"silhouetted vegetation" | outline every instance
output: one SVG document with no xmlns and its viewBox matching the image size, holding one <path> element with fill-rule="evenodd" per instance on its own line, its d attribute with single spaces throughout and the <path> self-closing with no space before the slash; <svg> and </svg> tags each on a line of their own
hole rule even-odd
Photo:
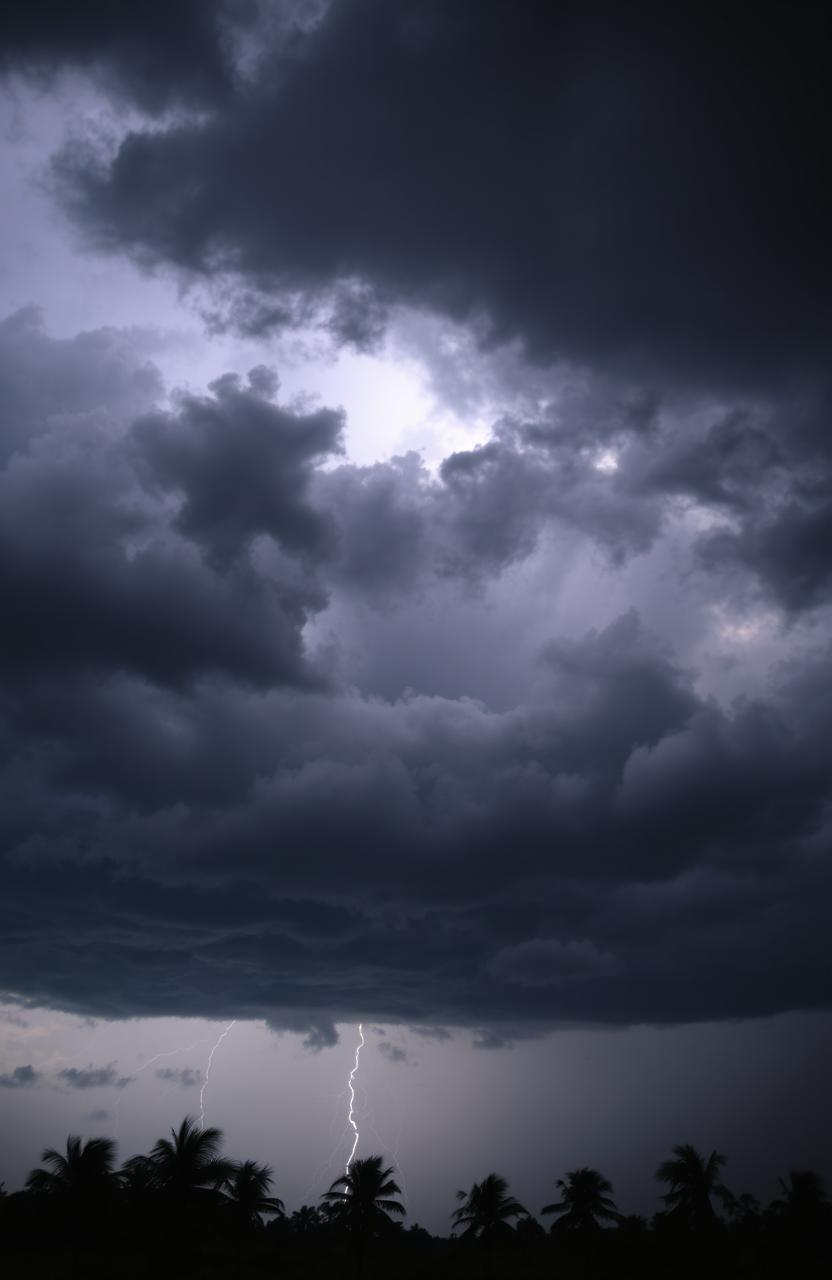
<svg viewBox="0 0 832 1280">
<path fill-rule="evenodd" d="M 600 1171 L 583 1166 L 555 1180 L 560 1198 L 539 1211 L 555 1219 L 548 1230 L 515 1198 L 505 1178 L 494 1172 L 458 1195 L 459 1205 L 449 1213 L 451 1235 L 436 1237 L 417 1225 L 403 1225 L 406 1210 L 394 1172 L 379 1155 L 358 1160 L 321 1195 L 319 1205 L 302 1205 L 289 1214 L 275 1191 L 273 1170 L 252 1160 L 233 1162 L 222 1154 L 222 1133 L 187 1119 L 167 1137 L 116 1167 L 115 1143 L 106 1138 L 68 1138 L 64 1150 L 47 1149 L 21 1191 L 0 1195 L 0 1233 L 9 1276 L 110 1278 L 167 1277 L 386 1277 L 561 1277 L 565 1280 L 665 1280 L 669 1277 L 821 1278 L 829 1275 L 832 1258 L 832 1210 L 818 1172 L 792 1169 L 780 1184 L 782 1193 L 765 1208 L 747 1192 L 734 1193 L 721 1179 L 726 1159 L 716 1151 L 705 1157 L 689 1145 L 678 1145 L 656 1171 L 664 1207 L 651 1219 L 620 1214 L 610 1182 Z"/>
</svg>

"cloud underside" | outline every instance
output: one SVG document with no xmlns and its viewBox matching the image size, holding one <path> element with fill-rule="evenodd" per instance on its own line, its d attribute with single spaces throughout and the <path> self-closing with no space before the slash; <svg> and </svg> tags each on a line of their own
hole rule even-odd
<svg viewBox="0 0 832 1280">
<path fill-rule="evenodd" d="M 829 336 L 826 166 L 818 116 L 828 91 L 820 38 L 811 18 L 760 13 L 751 25 L 742 10 L 670 12 L 659 4 L 631 11 L 531 0 L 520 14 L 501 4 L 408 0 L 380 6 L 369 0 L 337 0 L 311 32 L 269 41 L 232 97 L 219 77 L 216 97 L 191 95 L 197 116 L 133 129 L 113 154 L 76 142 L 55 163 L 66 201 L 88 235 L 101 244 L 208 278 L 225 274 L 239 285 L 226 318 L 256 331 L 286 323 L 326 299 L 333 333 L 360 346 L 377 338 L 387 306 L 407 301 L 480 326 L 487 342 L 519 337 L 538 360 L 564 356 L 670 379 L 733 387 L 771 385 L 824 367 Z M 162 63 L 156 74 L 160 94 L 178 83 Z M 117 75 L 122 50 L 109 57 Z"/>
<path fill-rule="evenodd" d="M 41 1078 L 41 1073 L 35 1070 L 31 1064 L 15 1067 L 12 1071 L 0 1075 L 0 1088 L 10 1089 L 34 1087 Z"/>
<path fill-rule="evenodd" d="M 547 528 L 597 544 L 617 564 L 659 539 L 681 470 L 672 424 L 653 426 L 671 480 L 646 479 L 643 458 L 622 483 L 583 460 L 583 425 L 564 418 L 555 444 L 543 428 L 502 423 L 488 446 L 448 458 L 434 477 L 414 458 L 362 468 L 339 460 L 341 417 L 324 409 L 306 413 L 281 406 L 263 369 L 161 408 L 159 382 L 145 365 L 134 367 L 113 331 L 55 342 L 28 312 L 8 319 L 0 332 L 19 369 L 37 351 L 40 402 L 6 397 L 16 445 L 0 475 L 0 580 L 12 623 L 4 628 L 2 984 L 28 1000 L 110 1017 L 169 1014 L 264 1017 L 327 1043 L 335 1021 L 350 1016 L 435 1025 L 659 1021 L 752 1014 L 828 1000 L 827 941 L 817 904 L 828 900 L 826 743 L 832 721 L 826 650 L 781 671 L 767 696 L 723 706 L 697 693 L 694 676 L 644 630 L 634 609 L 576 640 L 552 638 L 537 650 L 525 699 L 500 709 L 473 698 L 412 691 L 384 699 L 343 680 L 336 638 L 310 648 L 308 627 L 359 600 L 367 640 L 393 616 L 415 617 L 455 592 L 477 613 L 485 586 L 522 570 Z M 715 483 L 741 512 L 743 491 L 729 446 Z M 636 537 L 610 539 L 609 504 Z M 104 392 L 94 374 L 106 353 L 117 375 Z M 64 378 L 89 391 L 65 414 Z M 644 425 L 621 416 L 637 460 Z M 753 427 L 735 419 L 714 429 L 733 440 Z"/>
<path fill-rule="evenodd" d="M 68 1067 L 57 1072 L 57 1079 L 62 1083 L 73 1089 L 82 1090 L 103 1087 L 114 1087 L 121 1090 L 133 1082 L 132 1077 L 119 1076 L 115 1063 L 111 1063 L 97 1068 L 91 1064 L 86 1068 Z"/>
<path fill-rule="evenodd" d="M 0 985 L 24 999 L 108 1017 L 173 1014 L 264 1018 L 326 1044 L 344 1018 L 441 1025 L 669 1022 L 829 1005 L 829 691 L 828 606 L 832 589 L 832 474 L 826 429 L 829 264 L 824 152 L 814 141 L 823 82 L 808 17 L 777 31 L 699 12 L 588 13 L 585 6 L 337 2 L 298 18 L 289 12 L 250 44 L 258 6 L 171 4 L 151 29 L 6 19 L 5 68 L 43 74 L 74 65 L 137 110 L 139 123 L 109 152 L 73 140 L 53 161 L 55 194 L 92 243 L 207 283 L 219 301 L 212 322 L 256 332 L 317 321 L 340 343 L 373 346 L 398 307 L 470 328 L 480 365 L 513 339 L 529 364 L 552 373 L 547 398 L 501 418 L 482 447 L 450 454 L 434 475 L 415 454 L 363 468 L 344 460 L 340 411 L 283 404 L 270 371 L 218 378 L 208 393 L 170 396 L 133 335 L 104 330 L 56 342 L 27 310 L 0 326 L 0 585 L 3 625 Z M 551 631 L 529 659 L 515 629 L 508 647 L 484 635 L 470 658 L 503 673 L 526 664 L 520 697 L 475 699 L 448 658 L 462 611 L 474 636 L 486 602 L 509 600 L 531 565 L 555 578 L 578 556 L 613 573 L 665 547 L 709 604 L 736 600 L 815 627 L 812 649 L 781 665 L 762 695 L 717 703 L 627 607 L 576 640 Z M 379 650 L 390 639 L 428 653 L 431 687 L 386 689 Z M 358 680 L 345 634 L 375 670 Z"/>
</svg>

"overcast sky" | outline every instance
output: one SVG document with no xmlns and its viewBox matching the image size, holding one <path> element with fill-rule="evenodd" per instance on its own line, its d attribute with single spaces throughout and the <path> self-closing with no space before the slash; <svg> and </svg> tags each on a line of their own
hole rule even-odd
<svg viewBox="0 0 832 1280">
<path fill-rule="evenodd" d="M 112 1133 L 128 1155 L 198 1106 L 210 1049 L 229 1022 L 202 1099 L 236 1155 L 270 1160 L 289 1207 L 321 1194 L 349 1151 L 345 1086 L 362 1022 L 360 1153 L 384 1150 L 405 1174 L 410 1216 L 444 1231 L 456 1188 L 497 1169 L 535 1211 L 567 1168 L 593 1163 L 610 1176 L 625 1211 L 655 1210 L 654 1168 L 675 1141 L 725 1149 L 729 1185 L 769 1196 L 787 1167 L 832 1168 L 826 1087 L 830 1055 L 832 451 L 829 445 L 830 256 L 826 69 L 812 18 L 727 7 L 377 0 L 171 0 L 163 6 L 6 4 L 0 22 L 4 231 L 0 249 L 0 560 L 1 1120 L 8 1133 L 0 1173 L 12 1187 L 65 1132 Z"/>
</svg>

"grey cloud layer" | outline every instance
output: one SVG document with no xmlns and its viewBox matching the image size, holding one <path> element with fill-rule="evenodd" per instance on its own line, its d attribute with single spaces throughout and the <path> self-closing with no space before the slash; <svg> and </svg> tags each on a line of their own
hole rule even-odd
<svg viewBox="0 0 832 1280">
<path fill-rule="evenodd" d="M 236 316 L 255 329 L 307 314 L 313 299 L 331 295 L 331 325 L 347 341 L 373 337 L 385 307 L 403 300 L 480 323 L 491 341 L 518 336 L 540 360 L 558 355 L 700 384 L 769 386 L 823 372 L 828 344 L 830 268 L 824 126 L 828 89 L 821 33 L 808 13 L 759 12 L 750 24 L 745 7 L 639 5 L 638 9 L 529 0 L 520 7 L 478 0 L 397 0 L 336 0 L 304 38 L 279 42 L 251 80 L 228 96 L 220 79 L 214 108 L 197 121 L 131 132 L 111 159 L 69 149 L 59 164 L 67 199 L 84 228 L 99 242 L 205 275 L 231 271 L 250 293 L 236 303 Z M 206 64 L 186 48 L 180 60 L 190 70 Z"/>
<path fill-rule="evenodd" d="M 75 139 L 52 159 L 54 194 L 89 241 L 207 285 L 212 324 L 260 332 L 317 319 L 337 342 L 371 347 L 402 307 L 467 326 L 482 361 L 508 339 L 550 379 L 548 393 L 501 417 L 483 446 L 450 454 L 434 476 L 415 454 L 362 468 L 341 458 L 342 414 L 281 404 L 267 369 L 165 400 L 146 335 L 100 331 L 56 343 L 24 312 L 0 327 L 3 402 L 0 492 L 2 878 L 0 982 L 23 998 L 96 1014 L 258 1015 L 329 1044 L 339 1017 L 483 1026 L 482 1044 L 500 1041 L 494 1023 L 670 1021 L 829 1005 L 829 801 L 832 456 L 827 431 L 830 267 L 824 43 L 810 13 L 748 16 L 746 7 L 503 4 L 482 0 L 335 0 L 328 6 L 180 3 L 139 18 L 129 7 L 91 4 L 76 21 L 9 4 L 1 21 L 5 69 L 43 76 L 78 67 L 138 112 L 114 149 Z M 715 702 L 625 603 L 580 639 L 548 636 L 515 698 L 476 701 L 447 657 L 450 595 L 474 602 L 528 566 L 544 541 L 553 575 L 580 553 L 617 568 L 667 545 L 704 600 L 766 607 L 784 626 L 814 625 L 813 653 L 782 664 L 760 696 Z M 360 654 L 386 635 L 425 649 L 435 681 L 380 697 L 371 664 L 358 688 L 337 625 L 352 610 L 350 641 Z M 516 628 L 502 653 L 479 644 L 471 620 L 472 659 L 506 671 L 518 664 Z M 454 382 L 446 355 L 435 378 Z"/>
<path fill-rule="evenodd" d="M 120 92 L 146 110 L 158 112 L 172 105 L 215 103 L 230 96 L 235 77 L 230 41 L 234 26 L 252 20 L 257 6 L 249 3 L 205 4 L 198 0 L 171 0 L 146 12 L 129 6 L 114 6 L 106 0 L 91 0 L 70 10 L 64 3 L 48 1 L 35 9 L 25 4 L 12 4 L 5 8 L 0 23 L 0 65 L 10 71 L 34 75 L 53 74 L 67 66 L 88 70 L 101 77 L 108 89 Z"/>
<path fill-rule="evenodd" d="M 821 33 L 809 13 L 758 12 L 751 24 L 744 6 L 724 5 L 718 16 L 698 7 L 579 5 L 529 0 L 521 8 L 484 0 L 394 0 L 272 5 L 176 2 L 147 22 L 129 9 L 93 4 L 71 23 L 58 5 L 50 22 L 32 18 L 30 5 L 6 6 L 6 66 L 49 71 L 61 66 L 105 69 L 108 84 L 151 113 L 177 102 L 198 110 L 137 123 L 112 155 L 74 142 L 54 162 L 65 207 L 93 241 L 218 285 L 236 321 L 255 330 L 307 320 L 321 310 L 336 341 L 373 342 L 383 329 L 385 311 L 404 303 L 470 324 L 486 350 L 514 336 L 538 364 L 564 359 L 643 389 L 623 434 L 651 435 L 650 407 L 694 389 L 725 408 L 709 428 L 632 451 L 613 484 L 602 485 L 543 422 L 537 456 L 519 455 L 505 433 L 475 456 L 447 460 L 444 477 L 464 508 L 450 553 L 477 571 L 525 553 L 536 537 L 540 508 L 561 503 L 614 553 L 643 549 L 655 535 L 659 515 L 647 495 L 673 491 L 732 516 L 701 542 L 701 564 L 730 580 L 751 571 L 777 604 L 795 612 L 826 604 L 832 587 L 832 457 L 829 450 L 830 210 L 826 165 L 829 94 Z M 412 510 L 416 469 L 398 475 L 339 472 L 340 500 L 363 508 L 340 541 L 343 573 L 360 586 L 411 589 L 419 575 L 426 526 Z M 154 462 L 158 486 L 187 482 L 181 468 L 202 467 L 202 510 L 190 503 L 182 522 L 214 520 L 207 467 L 221 490 L 222 458 L 197 457 L 184 445 Z M 212 533 L 215 555 L 227 555 L 273 495 L 251 489 L 259 513 L 225 511 Z M 621 428 L 624 404 L 608 419 L 597 403 L 583 425 L 588 445 Z M 389 536 L 386 559 L 369 553 L 376 504 Z M 289 632 L 307 603 L 290 603 Z M 238 647 L 240 637 L 223 636 L 219 648 Z M 170 591 L 182 589 L 172 566 Z"/>
<path fill-rule="evenodd" d="M 252 1015 L 307 1032 L 311 1044 L 331 1043 L 335 1021 L 352 1015 L 436 1026 L 695 1019 L 829 1004 L 829 945 L 820 904 L 829 903 L 829 654 L 820 643 L 812 661 L 782 670 L 767 697 L 722 706 L 698 694 L 694 678 L 629 613 L 578 640 L 549 640 L 524 702 L 499 711 L 472 699 L 409 692 L 390 702 L 342 684 L 326 651 L 310 654 L 304 628 L 340 596 L 389 612 L 406 596 L 430 602 L 455 582 L 467 591 L 524 560 L 542 527 L 567 528 L 622 560 L 660 535 L 667 505 L 693 493 L 736 522 L 752 500 L 736 456 L 762 456 L 776 479 L 779 457 L 761 425 L 715 411 L 681 441 L 671 422 L 621 419 L 621 471 L 606 476 L 591 464 L 581 417 L 501 424 L 483 449 L 451 456 L 433 479 L 414 458 L 363 469 L 338 461 L 340 416 L 325 410 L 293 411 L 272 401 L 275 384 L 263 371 L 157 406 L 158 383 L 144 374 L 145 403 L 123 402 L 117 386 L 107 410 L 95 374 L 66 416 L 61 378 L 80 379 L 68 352 L 88 351 L 96 368 L 102 337 L 58 343 L 30 330 L 52 401 L 32 410 L 4 401 L 15 445 L 3 472 L 0 559 L 10 611 L 3 635 L 7 674 L 2 693 L 2 986 L 26 999 L 111 1017 L 150 1014 Z M 2 331 L 20 346 L 20 320 Z"/>
<path fill-rule="evenodd" d="M 11 1072 L 0 1074 L 0 1088 L 10 1089 L 31 1087 L 38 1083 L 42 1074 L 35 1070 L 31 1064 L 15 1067 Z"/>
<path fill-rule="evenodd" d="M 114 1062 L 101 1067 L 96 1067 L 91 1064 L 86 1068 L 68 1067 L 55 1072 L 55 1080 L 74 1089 L 83 1090 L 102 1087 L 112 1087 L 123 1089 L 133 1082 L 133 1078 L 119 1075 Z M 14 1068 L 11 1072 L 0 1074 L 0 1088 L 24 1088 L 33 1087 L 43 1080 L 44 1074 L 29 1064 Z M 186 1086 L 196 1082 L 201 1076 L 184 1067 L 181 1071 L 156 1072 L 160 1077 L 174 1080 Z"/>
<path fill-rule="evenodd" d="M 74 1089 L 84 1090 L 101 1087 L 110 1086 L 120 1089 L 124 1088 L 133 1082 L 131 1077 L 119 1076 L 114 1062 L 101 1067 L 95 1067 L 91 1064 L 86 1068 L 64 1068 L 57 1073 L 57 1079 Z"/>
</svg>

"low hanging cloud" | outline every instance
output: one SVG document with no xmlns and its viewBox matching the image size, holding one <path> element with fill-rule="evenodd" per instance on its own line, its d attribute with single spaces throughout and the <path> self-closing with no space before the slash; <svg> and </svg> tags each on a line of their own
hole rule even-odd
<svg viewBox="0 0 832 1280">
<path fill-rule="evenodd" d="M 561 357 L 702 387 L 772 387 L 809 374 L 825 382 L 830 272 L 823 136 L 827 82 L 822 28 L 807 13 L 759 12 L 751 25 L 741 9 L 671 11 L 658 4 L 631 10 L 530 0 L 521 7 L 435 0 L 333 0 L 327 5 L 288 6 L 289 23 L 263 20 L 249 42 L 259 50 L 245 77 L 229 74 L 247 16 L 256 19 L 257 7 L 181 4 L 145 27 L 133 15 L 77 24 L 32 22 L 11 5 L 7 66 L 104 65 L 114 88 L 150 110 L 178 95 L 199 110 L 137 123 L 112 149 L 69 143 L 56 163 L 66 208 L 93 242 L 205 281 L 233 281 L 227 316 L 252 332 L 307 319 L 319 309 L 333 334 L 358 345 L 376 340 L 388 310 L 405 302 L 478 327 L 487 345 L 517 337 L 538 362 Z M 141 56 L 149 40 L 161 56 Z"/>
<path fill-rule="evenodd" d="M 13 5 L 5 10 L 0 25 L 0 65 L 9 71 L 43 77 L 68 65 L 91 72 L 108 90 L 116 92 L 149 112 L 161 112 L 173 105 L 201 105 L 220 102 L 230 95 L 236 78 L 229 38 L 240 25 L 244 28 L 253 7 L 231 3 L 204 4 L 199 0 L 173 0 L 149 14 L 94 2 L 70 15 L 61 2 L 43 4 L 36 15 L 27 5 Z"/>
<path fill-rule="evenodd" d="M 99 92 L 136 108 L 130 129 L 113 142 L 72 138 L 54 158 L 55 196 L 89 243 L 177 274 L 226 302 L 227 322 L 254 332 L 321 319 L 337 343 L 379 343 L 388 315 L 430 316 L 455 325 L 490 358 L 514 342 L 538 372 L 561 366 L 628 389 L 613 415 L 606 404 L 504 426 L 483 448 L 447 458 L 435 493 L 413 459 L 381 469 L 339 468 L 325 481 L 287 464 L 279 494 L 257 426 L 265 411 L 234 409 L 249 449 L 230 457 L 218 406 L 155 416 L 136 434 L 155 496 L 183 493 L 177 528 L 212 561 L 237 555 L 257 533 L 321 554 L 338 547 L 333 575 L 372 595 L 417 590 L 426 562 L 453 575 L 494 573 L 529 553 L 545 520 L 562 518 L 593 536 L 613 559 L 644 551 L 660 532 L 664 498 L 708 504 L 720 525 L 702 540 L 700 562 L 731 594 L 736 573 L 793 615 L 827 606 L 832 462 L 827 431 L 830 262 L 823 124 L 828 90 L 822 31 L 806 13 L 710 14 L 693 6 L 683 14 L 531 0 L 522 7 L 436 0 L 343 0 L 270 6 L 177 0 L 148 22 L 99 4 L 69 22 L 59 5 L 35 19 L 25 3 L 4 6 L 2 66 L 11 74 L 49 78 L 69 66 L 91 77 Z M 285 602 L 283 672 L 289 681 L 300 677 L 292 634 L 320 604 L 301 594 Z M 237 635 L 221 635 L 206 669 L 260 665 L 259 680 L 274 676 Z M 63 346 L 68 368 L 86 341 L 104 353 L 98 383 L 119 382 L 118 338 L 90 335 Z M 660 406 L 700 395 L 712 407 L 711 422 L 663 423 Z M 36 375 L 24 341 L 11 369 L 35 401 L 51 383 Z M 146 590 L 148 609 L 161 609 L 185 587 L 178 564 L 165 564 L 167 592 Z M 333 414 L 305 427 L 324 455 L 332 445 Z M 621 455 L 614 476 L 592 467 L 601 442 Z M 224 617 L 245 607 L 239 576 L 223 604 Z M 279 625 L 262 602 L 252 632 Z M 183 679 L 183 657 L 169 645 L 172 679 Z M 273 465 L 291 440 L 270 434 Z M 316 516 L 306 499 L 315 488 L 326 489 Z M 77 392 L 63 379 L 67 408 Z"/>
<path fill-rule="evenodd" d="M 0 1073 L 0 1088 L 10 1089 L 31 1087 L 37 1084 L 42 1078 L 42 1074 L 33 1068 L 30 1063 L 13 1069 L 10 1073 Z"/>
<path fill-rule="evenodd" d="M 504 424 L 482 448 L 448 457 L 434 486 L 414 457 L 376 468 L 338 467 L 317 477 L 292 450 L 303 435 L 320 462 L 336 447 L 336 415 L 294 415 L 296 432 L 263 433 L 267 411 L 227 400 L 153 414 L 135 433 L 150 496 L 183 496 L 175 527 L 205 561 L 206 580 L 184 579 L 179 554 L 157 562 L 148 550 L 131 569 L 118 615 L 147 649 L 135 608 L 164 612 L 172 598 L 191 590 L 207 672 L 246 669 L 260 682 L 301 679 L 297 635 L 324 600 L 295 579 L 280 602 L 249 601 L 239 562 L 253 538 L 275 536 L 284 550 L 333 559 L 326 581 L 375 598 L 421 590 L 426 570 L 481 579 L 527 557 L 546 521 L 561 520 L 591 536 L 614 562 L 644 551 L 659 537 L 667 498 L 707 505 L 718 521 L 701 539 L 699 562 L 729 596 L 751 576 L 759 593 L 793 615 L 827 607 L 832 459 L 827 431 L 830 264 L 823 131 L 827 90 L 823 34 L 807 14 L 712 15 L 692 7 L 685 14 L 530 1 L 522 8 L 459 0 L 450 16 L 442 0 L 349 0 L 269 6 L 177 0 L 149 22 L 100 6 L 69 23 L 59 6 L 46 22 L 21 3 L 5 6 L 2 62 L 9 74 L 49 77 L 70 66 L 92 78 L 97 90 L 137 109 L 129 130 L 113 142 L 73 137 L 53 158 L 54 196 L 90 244 L 171 271 L 204 293 L 211 325 L 257 333 L 319 321 L 335 342 L 366 348 L 380 344 L 390 316 L 406 314 L 453 324 L 489 359 L 514 343 L 537 373 L 558 367 L 626 388 L 614 414 L 602 401 Z M 120 382 L 118 340 L 100 335 L 63 345 L 67 367 L 89 341 L 105 353 L 99 383 Z M 152 662 L 180 682 L 197 637 L 186 632 Z M 676 421 L 661 409 L 700 395 L 712 408 L 710 422 Z M 43 394 L 30 358 L 12 366 L 29 399 Z M 210 572 L 229 557 L 239 568 L 221 601 Z M 282 629 L 283 650 L 269 661 L 254 637 Z M 247 450 L 230 447 L 221 419 L 232 411 Z M 76 562 L 62 567 L 87 587 L 92 612 L 99 593 Z M 435 352 L 436 375 L 448 388 L 453 358 Z M 62 625 L 64 611 L 32 620 L 32 631 Z M 229 621 L 243 610 L 253 616 L 248 640 Z M 597 466 L 600 445 L 616 463 L 613 475 Z M 153 377 L 143 365 L 132 388 Z M 75 391 L 63 380 L 67 408 Z"/>
<path fill-rule="evenodd" d="M 3 630 L 0 983 L 18 999 L 105 1017 L 167 1016 L 252 1017 L 304 1034 L 313 1049 L 336 1042 L 335 1023 L 350 1018 L 411 1025 L 436 1038 L 452 1025 L 476 1028 L 484 1046 L 559 1023 L 673 1022 L 829 1006 L 829 943 L 821 906 L 829 901 L 829 653 L 820 619 L 812 646 L 781 666 L 758 695 L 718 701 L 699 690 L 696 674 L 627 607 L 596 627 L 559 637 L 555 623 L 530 655 L 520 697 L 492 703 L 455 688 L 383 696 L 341 675 L 338 634 L 326 641 L 327 619 L 354 605 L 359 643 L 368 648 L 391 615 L 428 617 L 432 664 L 441 674 L 452 621 L 443 603 L 454 589 L 478 626 L 489 614 L 488 590 L 533 564 L 541 539 L 625 566 L 665 539 L 677 505 L 708 513 L 710 532 L 694 526 L 676 552 L 693 568 L 716 520 L 735 533 L 762 518 L 742 460 L 753 455 L 764 469 L 760 502 L 787 510 L 790 498 L 775 407 L 727 416 L 723 405 L 675 419 L 668 404 L 603 431 L 617 467 L 604 471 L 587 440 L 586 415 L 573 398 L 529 421 L 503 419 L 483 447 L 451 455 L 434 476 L 415 457 L 360 469 L 340 457 L 341 414 L 282 406 L 264 371 L 167 400 L 140 352 L 136 384 L 122 353 L 108 408 L 97 371 L 101 347 L 125 351 L 117 335 L 57 343 L 26 319 L 0 331 L 20 351 L 30 337 L 50 398 L 5 412 L 15 442 L 0 476 L 0 578 L 10 610 Z M 130 1083 L 110 1065 L 66 1068 L 58 1078 L 74 1089 Z M 511 647 L 477 646 L 503 671 L 519 659 Z M 76 390 L 71 419 L 59 412 L 66 379 Z M 723 565 L 704 571 L 718 601 Z M 85 400 L 84 352 L 94 367 Z"/>
<path fill-rule="evenodd" d="M 123 1089 L 133 1082 L 133 1077 L 118 1075 L 115 1062 L 101 1067 L 95 1067 L 91 1064 L 86 1068 L 65 1068 L 57 1072 L 56 1078 L 74 1089 L 84 1090 L 101 1087 L 114 1087 L 118 1089 Z"/>
</svg>

